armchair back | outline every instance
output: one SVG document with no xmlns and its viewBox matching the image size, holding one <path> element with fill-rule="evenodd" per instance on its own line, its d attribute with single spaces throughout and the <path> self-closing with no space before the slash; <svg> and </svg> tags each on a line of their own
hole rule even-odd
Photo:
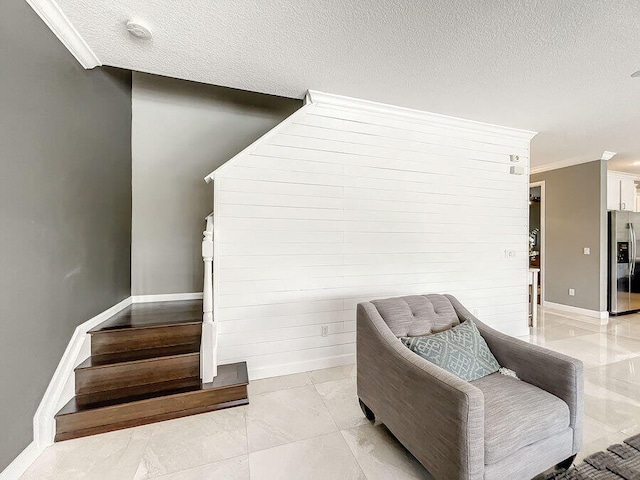
<svg viewBox="0 0 640 480">
<path fill-rule="evenodd" d="M 411 336 L 422 336 L 447 330 L 461 322 L 451 302 L 446 296 L 437 294 L 429 294 L 427 295 L 415 295 L 377 300 L 371 302 L 376 308 L 378 312 L 389 328 L 396 337 Z"/>
</svg>

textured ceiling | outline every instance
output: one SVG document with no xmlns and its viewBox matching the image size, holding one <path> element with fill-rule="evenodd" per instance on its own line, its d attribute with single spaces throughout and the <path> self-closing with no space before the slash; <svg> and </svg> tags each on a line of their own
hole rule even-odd
<svg viewBox="0 0 640 480">
<path fill-rule="evenodd" d="M 586 161 L 599 158 L 604 150 L 618 152 L 610 166 L 621 170 L 640 157 L 640 79 L 629 76 L 640 67 L 640 1 L 636 0 L 374 0 L 192 0 L 181 2 L 165 0 L 57 0 L 63 10 L 103 64 L 288 97 L 302 98 L 307 88 L 540 132 L 532 143 L 532 165 L 564 161 Z M 144 20 L 153 30 L 153 40 L 143 41 L 130 37 L 123 26 L 131 18 Z"/>
</svg>

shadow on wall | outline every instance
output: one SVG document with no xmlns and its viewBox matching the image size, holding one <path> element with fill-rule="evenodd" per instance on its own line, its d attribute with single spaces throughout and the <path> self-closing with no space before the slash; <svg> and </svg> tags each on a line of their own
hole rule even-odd
<svg viewBox="0 0 640 480">
<path fill-rule="evenodd" d="M 132 132 L 133 180 L 132 295 L 202 292 L 203 267 L 200 249 L 206 216 L 213 210 L 212 188 L 204 183 L 204 177 L 252 143 L 302 106 L 302 101 L 134 72 L 132 97 L 133 109 Z"/>
<path fill-rule="evenodd" d="M 0 147 L 3 163 L 0 178 L 0 249 L 3 253 L 0 271 L 0 401 L 3 411 L 0 421 L 0 470 L 4 469 L 32 440 L 34 413 L 76 326 L 130 296 L 131 189 L 131 72 L 101 68 L 86 72 L 29 6 L 22 0 L 5 0 L 0 3 L 0 61 Z"/>
</svg>

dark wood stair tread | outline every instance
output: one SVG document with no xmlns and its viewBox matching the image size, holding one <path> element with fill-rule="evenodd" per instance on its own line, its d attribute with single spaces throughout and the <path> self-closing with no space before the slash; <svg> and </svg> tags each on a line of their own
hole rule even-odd
<svg viewBox="0 0 640 480">
<path fill-rule="evenodd" d="M 57 442 L 124 429 L 168 420 L 235 407 L 250 404 L 245 393 L 237 394 L 228 396 L 235 396 L 240 398 L 221 401 L 216 403 L 212 402 L 206 405 L 182 409 L 164 413 L 155 414 L 150 416 L 125 420 L 103 425 L 99 425 L 76 430 L 62 431 L 57 430 L 54 441 Z M 246 387 L 236 387 L 243 388 L 246 392 Z"/>
<path fill-rule="evenodd" d="M 75 393 L 81 395 L 114 392 L 132 387 L 162 383 L 168 381 L 197 377 L 199 376 L 200 362 L 200 352 L 192 352 L 185 354 L 150 358 L 142 360 L 101 365 L 92 367 L 87 366 L 75 369 Z M 87 365 L 91 360 L 86 360 Z"/>
<path fill-rule="evenodd" d="M 136 401 L 135 399 L 140 399 L 149 398 L 200 389 L 201 383 L 199 376 L 195 376 L 160 382 L 133 385 L 121 388 L 109 390 L 104 390 L 81 394 L 76 393 L 75 399 L 77 410 L 79 411 L 127 402 Z"/>
<path fill-rule="evenodd" d="M 109 354 L 95 355 L 91 356 L 76 367 L 76 370 L 82 369 L 102 367 L 121 363 L 125 363 L 145 361 L 150 361 L 154 359 L 187 354 L 195 354 L 199 353 L 199 348 L 193 344 L 185 344 L 172 346 L 119 352 Z"/>
<path fill-rule="evenodd" d="M 75 384 L 76 396 L 56 414 L 56 441 L 96 434 L 235 406 L 248 404 L 248 379 L 246 362 L 218 366 L 218 374 L 212 383 L 202 384 L 199 376 L 202 323 L 202 300 L 176 302 L 162 302 L 131 305 L 91 330 L 91 357 L 75 368 Z"/>
<path fill-rule="evenodd" d="M 165 397 L 190 392 L 195 392 L 203 389 L 203 383 L 198 385 L 181 387 L 180 388 L 168 389 L 159 394 L 155 392 L 102 401 L 89 404 L 81 404 L 76 401 L 76 397 L 72 398 L 56 415 L 56 417 L 71 414 L 77 413 L 82 411 L 95 410 L 106 407 L 137 402 L 162 396 Z"/>
<path fill-rule="evenodd" d="M 194 351 L 200 350 L 202 322 L 198 320 L 184 323 L 177 323 L 158 325 L 150 325 L 138 328 L 103 330 L 91 334 L 91 352 L 92 356 L 103 355 L 111 355 L 121 352 L 129 352 L 141 350 L 170 347 L 182 345 L 191 345 Z"/>
<path fill-rule="evenodd" d="M 218 374 L 212 383 L 201 384 L 196 387 L 191 387 L 181 388 L 171 391 L 166 391 L 159 395 L 164 397 L 189 392 L 203 391 L 227 388 L 233 386 L 248 385 L 248 375 L 245 362 L 238 363 L 222 365 L 218 365 Z M 157 394 L 147 394 L 112 400 L 89 406 L 77 405 L 74 396 L 56 415 L 56 417 L 69 414 L 77 413 L 81 411 L 89 410 L 126 403 L 136 402 L 160 396 Z"/>
<path fill-rule="evenodd" d="M 154 393 L 149 393 L 84 405 L 78 403 L 75 397 L 56 414 L 57 431 L 56 436 L 57 441 L 105 432 L 190 415 L 241 405 L 248 404 L 247 388 L 248 382 L 246 362 L 232 364 L 219 365 L 217 378 L 211 383 Z"/>
<path fill-rule="evenodd" d="M 88 332 L 91 334 L 98 334 L 101 332 L 110 332 L 116 330 L 123 330 L 194 323 L 202 323 L 202 300 L 188 300 L 190 301 L 170 302 L 156 302 L 130 305 L 110 318 L 95 327 Z"/>
</svg>

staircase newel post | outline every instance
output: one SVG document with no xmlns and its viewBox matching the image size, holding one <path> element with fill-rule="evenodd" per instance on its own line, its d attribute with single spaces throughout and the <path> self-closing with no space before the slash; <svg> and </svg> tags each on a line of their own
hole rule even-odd
<svg viewBox="0 0 640 480">
<path fill-rule="evenodd" d="M 213 218 L 210 214 L 206 219 L 207 223 L 206 229 L 203 233 L 202 252 L 204 264 L 203 307 L 203 318 L 201 344 L 200 367 L 202 383 L 211 383 L 217 374 L 217 366 L 216 357 L 217 343 L 216 326 L 213 320 Z"/>
</svg>

